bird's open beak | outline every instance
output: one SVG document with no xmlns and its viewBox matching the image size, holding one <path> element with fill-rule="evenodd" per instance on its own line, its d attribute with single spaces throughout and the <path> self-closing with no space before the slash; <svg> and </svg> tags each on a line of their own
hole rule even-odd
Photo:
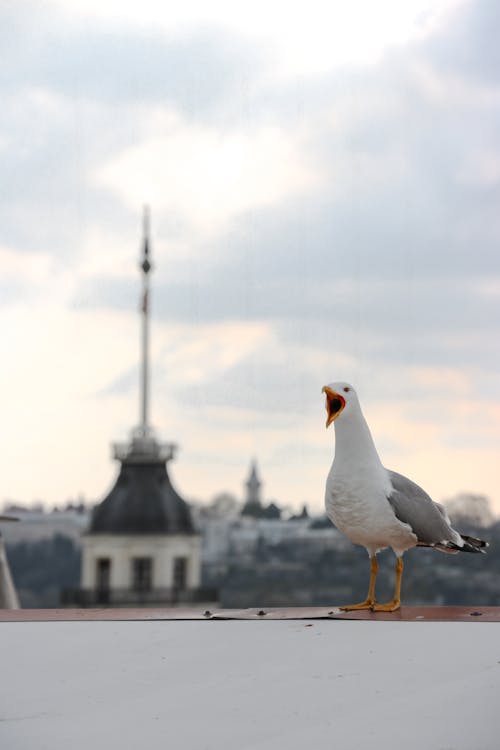
<svg viewBox="0 0 500 750">
<path fill-rule="evenodd" d="M 337 418 L 345 406 L 345 399 L 327 386 L 324 386 L 322 390 L 326 396 L 326 401 L 325 406 L 327 413 L 326 427 L 328 428 L 331 423 Z"/>
</svg>

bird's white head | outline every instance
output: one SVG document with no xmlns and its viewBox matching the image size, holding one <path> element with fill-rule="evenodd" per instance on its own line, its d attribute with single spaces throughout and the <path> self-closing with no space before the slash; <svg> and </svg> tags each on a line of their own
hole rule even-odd
<svg viewBox="0 0 500 750">
<path fill-rule="evenodd" d="M 357 395 L 355 390 L 349 383 L 343 382 L 334 382 L 323 387 L 322 391 L 326 396 L 326 401 L 325 406 L 327 414 L 326 428 L 343 413 L 347 413 L 354 408 L 359 410 L 359 404 Z"/>
</svg>

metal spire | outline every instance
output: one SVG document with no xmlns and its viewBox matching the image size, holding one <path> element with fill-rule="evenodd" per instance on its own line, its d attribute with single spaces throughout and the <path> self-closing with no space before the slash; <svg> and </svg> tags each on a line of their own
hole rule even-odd
<svg viewBox="0 0 500 750">
<path fill-rule="evenodd" d="M 140 381 L 140 398 L 139 425 L 132 430 L 130 443 L 113 443 L 113 457 L 122 462 L 126 461 L 135 463 L 150 462 L 165 462 L 171 460 L 174 456 L 176 445 L 172 443 L 159 443 L 150 424 L 149 403 L 150 380 L 149 353 L 149 276 L 153 268 L 150 256 L 150 232 L 149 207 L 144 205 L 143 216 L 143 232 L 141 254 L 139 263 L 142 279 L 142 294 L 140 307 L 141 321 L 141 341 L 142 357 Z"/>
<path fill-rule="evenodd" d="M 149 434 L 150 430 L 149 423 L 149 275 L 152 269 L 149 255 L 150 251 L 149 224 L 149 207 L 145 205 L 143 215 L 143 254 L 139 266 L 142 272 L 142 301 L 141 305 L 142 323 L 142 363 L 141 394 L 141 413 L 140 426 L 145 437 Z"/>
</svg>

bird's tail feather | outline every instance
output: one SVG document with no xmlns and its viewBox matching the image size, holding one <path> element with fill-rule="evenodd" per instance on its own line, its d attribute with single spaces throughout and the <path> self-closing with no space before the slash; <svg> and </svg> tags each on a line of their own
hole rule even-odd
<svg viewBox="0 0 500 750">
<path fill-rule="evenodd" d="M 485 553 L 489 543 L 485 541 L 464 534 L 460 534 L 464 544 L 461 546 L 450 541 L 430 544 L 429 543 L 419 542 L 417 546 L 425 546 L 432 547 L 448 554 L 457 554 L 458 552 Z"/>
<path fill-rule="evenodd" d="M 462 539 L 464 543 L 463 551 L 472 552 L 479 552 L 484 554 L 486 549 L 489 545 L 489 543 L 483 540 L 467 535 L 461 534 Z"/>
<path fill-rule="evenodd" d="M 488 542 L 464 534 L 460 534 L 463 541 L 463 546 L 456 545 L 452 542 L 448 542 L 444 545 L 436 545 L 444 551 L 454 551 L 461 552 L 480 553 L 485 554 L 486 549 L 489 545 Z M 445 546 L 447 549 L 443 550 Z"/>
</svg>

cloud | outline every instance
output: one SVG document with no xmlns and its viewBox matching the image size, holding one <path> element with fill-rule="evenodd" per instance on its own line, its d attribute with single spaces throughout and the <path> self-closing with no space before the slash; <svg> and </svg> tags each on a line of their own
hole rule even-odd
<svg viewBox="0 0 500 750">
<path fill-rule="evenodd" d="M 321 385 L 336 377 L 356 384 L 389 462 L 448 495 L 477 481 L 476 461 L 492 489 L 498 433 L 499 254 L 500 117 L 492 3 L 454 3 L 446 24 L 428 16 L 413 24 L 417 5 L 383 3 L 369 12 L 383 20 L 392 6 L 398 18 L 384 38 L 381 21 L 367 41 L 367 15 L 360 29 L 358 6 L 343 13 L 322 3 L 290 11 L 286 24 L 275 6 L 245 11 L 252 24 L 246 29 L 233 7 L 202 28 L 198 5 L 189 2 L 153 24 L 165 11 L 155 4 L 143 24 L 134 18 L 145 9 L 125 3 L 111 25 L 104 4 L 82 3 L 71 17 L 68 4 L 51 5 L 51 12 L 9 10 L 2 78 L 3 127 L 0 142 L 5 190 L 0 206 L 3 235 L 0 258 L 6 265 L 1 324 L 16 337 L 4 335 L 4 353 L 20 376 L 3 371 L 3 392 L 18 393 L 21 414 L 10 404 L 7 434 L 34 454 L 44 446 L 46 426 L 57 408 L 50 445 L 55 455 L 61 437 L 88 452 L 96 494 L 109 473 L 106 442 L 127 432 L 135 414 L 139 234 L 141 205 L 150 199 L 153 213 L 153 413 L 161 434 L 174 435 L 186 448 L 178 468 L 183 485 L 207 496 L 219 489 L 220 475 L 237 484 L 251 454 L 265 455 L 279 499 L 319 497 L 322 466 L 330 459 L 331 435 L 325 437 Z M 333 45 L 327 18 L 343 18 L 344 45 Z M 68 477 L 78 477 L 76 450 L 68 460 Z M 57 490 L 40 458 L 35 472 Z M 460 455 L 460 470 L 454 473 L 453 456 Z M 370 63 L 360 53 L 366 40 Z"/>
<path fill-rule="evenodd" d="M 295 186 L 281 166 L 289 157 L 271 144 L 262 150 L 264 167 L 257 162 L 253 180 L 232 155 L 239 150 L 253 164 L 255 152 L 260 150 L 259 136 L 235 136 L 237 148 L 231 146 L 232 130 L 217 144 L 217 126 L 199 127 L 170 114 L 158 120 L 160 135 L 110 164 L 107 182 L 135 204 L 140 195 L 127 192 L 133 175 L 155 175 L 164 204 L 202 228 L 208 216 L 215 236 L 205 233 L 202 240 L 193 235 L 190 259 L 181 272 L 163 274 L 156 282 L 155 309 L 160 318 L 197 324 L 201 321 L 271 321 L 282 346 L 313 346 L 317 351 L 343 351 L 352 363 L 370 362 L 372 368 L 402 367 L 408 362 L 420 367 L 495 367 L 498 359 L 490 344 L 499 320 L 499 296 L 483 293 L 485 280 L 498 278 L 500 267 L 497 249 L 500 225 L 497 217 L 495 157 L 500 147 L 494 126 L 484 126 L 485 113 L 498 122 L 496 95 L 477 94 L 466 78 L 449 86 L 450 76 L 432 55 L 436 45 L 449 38 L 441 26 L 431 34 L 404 48 L 391 49 L 376 66 L 331 72 L 304 80 L 300 93 L 286 82 L 273 81 L 268 88 L 253 91 L 259 113 L 272 112 L 277 142 L 296 132 L 306 120 L 295 118 L 286 130 L 293 109 L 302 106 L 309 127 L 294 145 L 294 157 L 322 176 L 317 185 L 296 169 L 298 195 L 272 187 L 275 174 L 279 185 Z M 212 155 L 215 163 L 228 161 L 234 170 L 228 177 L 223 168 L 213 184 L 206 179 L 204 154 Z M 101 305 L 114 294 L 103 279 L 94 279 Z M 190 171 L 186 182 L 183 167 L 195 162 L 199 171 Z M 482 150 L 484 167 L 478 167 L 474 157 Z M 487 147 L 479 144 L 476 133 L 487 136 Z M 265 206 L 269 189 L 277 199 Z M 120 298 L 124 303 L 130 292 L 123 288 Z M 193 162 L 185 155 L 192 148 Z"/>
<path fill-rule="evenodd" d="M 10 74 L 0 79 L 3 90 L 8 94 L 29 89 L 38 89 L 67 98 L 103 104 L 107 107 L 121 105 L 125 102 L 173 104 L 194 114 L 204 112 L 232 90 L 239 88 L 250 70 L 254 76 L 266 59 L 265 47 L 252 45 L 241 35 L 229 34 L 222 28 L 208 24 L 202 27 L 166 29 L 160 25 L 126 25 L 115 18 L 111 24 L 59 12 L 54 4 L 43 11 L 35 5 L 27 12 L 26 8 L 3 7 L 3 29 L 10 29 L 2 36 Z"/>
<path fill-rule="evenodd" d="M 84 251 L 86 234 L 95 232 L 95 224 L 129 235 L 135 230 L 128 207 L 122 205 L 123 194 L 95 184 L 95 174 L 109 164 L 122 164 L 142 147 L 144 159 L 148 160 L 148 137 L 159 138 L 158 131 L 151 136 L 151 121 L 165 123 L 169 117 L 203 119 L 211 108 L 221 107 L 229 99 L 236 102 L 247 81 L 258 76 L 265 57 L 264 47 L 257 48 L 218 29 L 186 29 L 168 33 L 159 29 L 130 29 L 117 24 L 111 29 L 57 13 L 55 6 L 45 12 L 33 4 L 22 8 L 2 7 L 4 62 L 0 82 L 2 97 L 2 131 L 0 139 L 4 184 L 9 185 L 0 205 L 4 242 L 28 252 L 49 252 L 59 257 L 65 255 L 70 263 Z M 134 213 L 148 198 L 148 184 L 162 173 L 141 181 L 139 202 L 134 204 Z M 245 148 L 244 137 L 236 133 L 232 139 L 233 148 Z M 259 151 L 273 147 L 272 136 L 264 138 Z M 142 169 L 142 174 L 157 166 L 155 159 Z M 162 127 L 164 150 L 169 148 L 165 142 L 166 128 Z M 212 144 L 220 138 L 212 129 Z M 178 226 L 183 222 L 180 216 L 175 219 Z"/>
<path fill-rule="evenodd" d="M 168 112 L 157 117 L 152 129 L 153 133 L 142 143 L 124 152 L 117 158 L 100 167 L 95 176 L 96 185 L 116 191 L 130 206 L 137 206 L 144 196 L 160 210 L 178 215 L 185 221 L 189 218 L 192 226 L 203 234 L 205 242 L 212 236 L 221 232 L 231 219 L 249 209 L 256 210 L 261 207 L 283 201 L 291 194 L 305 191 L 321 179 L 305 162 L 300 151 L 300 138 L 289 132 L 272 127 L 235 132 L 218 130 L 187 122 L 174 113 Z"/>
<path fill-rule="evenodd" d="M 281 0 L 256 0 L 250 5 L 235 4 L 229 0 L 214 0 L 209 6 L 201 0 L 187 0 L 165 12 L 164 4 L 155 0 L 145 0 L 140 6 L 130 0 L 109 0 L 105 3 L 94 0 L 57 0 L 57 6 L 77 16 L 79 22 L 139 30 L 158 29 L 167 34 L 174 34 L 180 30 L 199 26 L 206 27 L 214 24 L 214 18 L 225 33 L 233 37 L 246 39 L 256 47 L 271 42 L 275 56 L 273 72 L 281 78 L 299 75 L 305 71 L 310 74 L 349 64 L 369 64 L 377 60 L 388 45 L 402 43 L 414 37 L 424 36 L 441 23 L 449 8 L 457 5 L 457 0 L 406 0 L 402 3 L 391 0 L 379 0 L 376 6 L 361 0 L 354 0 L 348 5 L 340 0 L 312 0 L 308 3 L 289 3 L 285 6 Z"/>
<path fill-rule="evenodd" d="M 426 52 L 436 65 L 448 73 L 467 76 L 477 83 L 496 86 L 500 85 L 500 53 L 496 31 L 500 22 L 500 9 L 495 0 L 477 0 L 463 3 L 459 12 L 452 15 L 445 34 L 435 38 L 426 46 Z"/>
</svg>

